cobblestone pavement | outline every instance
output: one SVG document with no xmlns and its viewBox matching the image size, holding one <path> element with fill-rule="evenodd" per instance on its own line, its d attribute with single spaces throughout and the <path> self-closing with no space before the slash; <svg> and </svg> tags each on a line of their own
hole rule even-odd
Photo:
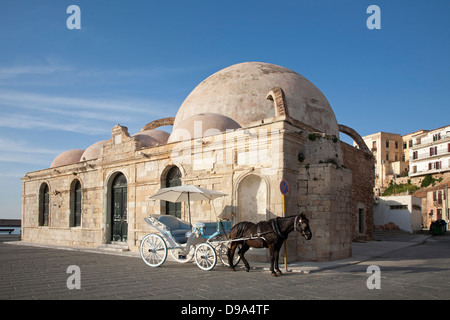
<svg viewBox="0 0 450 320">
<path fill-rule="evenodd" d="M 331 269 L 307 273 L 288 273 L 276 278 L 270 276 L 269 272 L 262 270 L 253 270 L 248 273 L 241 269 L 235 272 L 230 271 L 226 267 L 218 265 L 211 271 L 202 271 L 194 263 L 184 264 L 168 261 L 158 268 L 152 268 L 144 264 L 140 258 L 8 244 L 0 242 L 0 299 L 100 299 L 209 300 L 257 300 L 338 299 L 450 299 L 450 235 L 429 238 L 425 243 L 412 246 L 356 264 L 344 265 Z M 68 267 L 73 265 L 80 267 L 80 289 L 68 289 L 67 282 L 72 273 L 67 273 Z M 380 269 L 380 289 L 368 289 L 367 283 L 372 274 L 367 272 L 369 265 L 377 265 Z"/>
</svg>

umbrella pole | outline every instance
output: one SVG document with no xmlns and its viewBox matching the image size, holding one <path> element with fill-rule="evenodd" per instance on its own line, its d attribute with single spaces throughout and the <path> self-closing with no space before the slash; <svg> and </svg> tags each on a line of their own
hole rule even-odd
<svg viewBox="0 0 450 320">
<path fill-rule="evenodd" d="M 190 194 L 188 191 L 188 207 L 189 219 L 189 223 L 191 226 L 192 227 L 191 219 L 190 204 Z"/>
</svg>

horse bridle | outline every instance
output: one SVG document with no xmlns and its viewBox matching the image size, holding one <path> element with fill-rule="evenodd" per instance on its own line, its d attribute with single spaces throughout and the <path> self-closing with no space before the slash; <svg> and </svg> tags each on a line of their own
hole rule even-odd
<svg viewBox="0 0 450 320">
<path fill-rule="evenodd" d="M 295 217 L 294 224 L 294 230 L 298 232 L 297 227 L 298 223 L 302 224 L 302 218 L 301 220 L 300 215 L 299 215 Z M 305 229 L 304 229 L 302 225 L 301 231 L 303 236 L 306 237 Z"/>
</svg>

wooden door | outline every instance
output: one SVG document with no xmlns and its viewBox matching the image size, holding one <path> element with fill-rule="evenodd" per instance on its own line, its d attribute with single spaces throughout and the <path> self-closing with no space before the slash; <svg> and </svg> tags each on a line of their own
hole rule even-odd
<svg viewBox="0 0 450 320">
<path fill-rule="evenodd" d="M 127 182 L 125 176 L 122 174 L 118 174 L 114 179 L 112 186 L 112 215 L 111 213 L 112 221 L 112 241 L 121 241 L 123 242 L 127 240 L 127 233 L 128 229 L 127 218 Z"/>
</svg>

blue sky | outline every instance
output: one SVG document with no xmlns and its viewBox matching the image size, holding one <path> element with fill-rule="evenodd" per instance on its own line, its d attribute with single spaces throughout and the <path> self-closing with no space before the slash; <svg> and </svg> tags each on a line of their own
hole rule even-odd
<svg viewBox="0 0 450 320">
<path fill-rule="evenodd" d="M 125 1 L 1 0 L 0 10 L 0 218 L 20 218 L 21 192 L 20 178 L 27 172 L 48 168 L 57 154 L 70 149 L 84 149 L 93 143 L 110 137 L 112 127 L 118 123 L 127 126 L 132 135 L 152 120 L 175 115 L 182 102 L 194 87 L 212 73 L 238 62 L 255 61 L 274 63 L 294 70 L 313 82 L 327 97 L 339 122 L 355 129 L 362 135 L 383 131 L 405 134 L 421 129 L 433 129 L 450 124 L 450 1 L 440 0 L 423 1 L 411 0 L 295 0 L 273 1 L 255 0 Z M 370 30 L 366 27 L 367 7 L 373 4 L 381 8 L 381 30 Z M 81 30 L 68 30 L 66 8 L 77 4 L 81 10 Z"/>
</svg>

